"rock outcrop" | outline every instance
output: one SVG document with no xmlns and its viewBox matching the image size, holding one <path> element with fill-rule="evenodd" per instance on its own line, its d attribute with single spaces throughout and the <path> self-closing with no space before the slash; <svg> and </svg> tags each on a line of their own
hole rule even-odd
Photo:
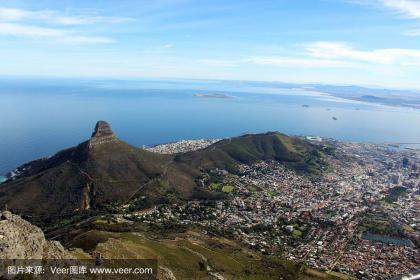
<svg viewBox="0 0 420 280">
<path fill-rule="evenodd" d="M 116 135 L 113 132 L 110 126 L 107 122 L 103 121 L 98 121 L 95 127 L 95 129 L 89 141 L 89 148 L 92 148 L 98 145 L 113 142 L 115 142 L 117 139 Z"/>
<path fill-rule="evenodd" d="M 41 229 L 33 225 L 27 221 L 16 215 L 15 215 L 8 211 L 0 212 L 0 259 L 70 259 L 74 257 L 57 241 L 50 241 L 46 240 L 44 234 Z"/>
</svg>

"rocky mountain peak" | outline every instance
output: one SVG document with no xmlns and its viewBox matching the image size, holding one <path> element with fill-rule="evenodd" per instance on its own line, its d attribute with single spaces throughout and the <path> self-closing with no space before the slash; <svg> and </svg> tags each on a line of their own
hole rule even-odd
<svg viewBox="0 0 420 280">
<path fill-rule="evenodd" d="M 93 147 L 98 145 L 116 141 L 117 139 L 116 135 L 113 132 L 110 125 L 105 121 L 98 121 L 96 124 L 95 129 L 89 141 L 89 148 L 93 148 Z"/>
<path fill-rule="evenodd" d="M 100 137 L 109 136 L 114 134 L 112 130 L 110 124 L 105 121 L 98 121 L 96 124 L 95 129 L 92 135 L 92 138 L 96 137 Z"/>
</svg>

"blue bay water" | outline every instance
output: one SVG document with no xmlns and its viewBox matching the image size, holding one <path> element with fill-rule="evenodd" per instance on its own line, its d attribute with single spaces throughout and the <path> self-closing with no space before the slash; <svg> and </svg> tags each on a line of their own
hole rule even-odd
<svg viewBox="0 0 420 280">
<path fill-rule="evenodd" d="M 392 107 L 334 98 L 322 93 L 310 92 L 294 88 L 281 88 L 271 85 L 256 85 L 240 82 L 233 82 L 185 80 L 72 80 L 62 79 L 48 80 L 22 79 L 17 80 L 2 78 L 0 82 L 0 175 L 30 160 L 51 155 L 61 149 L 75 145 L 89 138 L 97 120 L 109 121 L 118 137 L 135 146 L 151 145 L 184 139 L 217 138 L 234 136 L 249 132 L 254 133 L 270 131 L 278 131 L 295 135 L 315 135 L 349 141 L 372 142 L 420 142 L 420 110 L 398 107 Z M 215 98 L 195 97 L 196 93 L 211 94 L 225 94 L 230 98 Z"/>
</svg>

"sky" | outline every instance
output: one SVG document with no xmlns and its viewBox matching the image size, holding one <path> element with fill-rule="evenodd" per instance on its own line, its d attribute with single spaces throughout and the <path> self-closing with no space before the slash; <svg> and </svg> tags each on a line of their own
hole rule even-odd
<svg viewBox="0 0 420 280">
<path fill-rule="evenodd" d="M 107 0 L 37 1 L 0 0 L 0 76 L 92 77 L 109 78 L 179 78 L 272 81 L 307 83 L 345 84 L 411 89 L 420 89 L 420 0 L 205 0 Z"/>
</svg>

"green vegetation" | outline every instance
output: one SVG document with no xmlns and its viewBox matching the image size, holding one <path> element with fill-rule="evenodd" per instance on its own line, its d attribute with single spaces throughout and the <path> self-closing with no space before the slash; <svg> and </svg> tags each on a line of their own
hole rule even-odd
<svg viewBox="0 0 420 280">
<path fill-rule="evenodd" d="M 249 186 L 249 190 L 252 192 L 255 192 L 263 190 L 259 187 L 254 185 L 250 185 L 252 186 Z"/>
<path fill-rule="evenodd" d="M 334 271 L 324 272 L 319 271 L 314 269 L 308 268 L 306 268 L 305 271 L 306 274 L 317 278 L 318 279 L 337 280 L 356 280 L 356 279 L 350 276 L 340 273 Z"/>
<path fill-rule="evenodd" d="M 301 237 L 302 233 L 300 230 L 295 230 L 292 232 L 292 236 L 295 238 L 297 238 Z"/>
<path fill-rule="evenodd" d="M 221 183 L 214 182 L 210 184 L 209 188 L 213 191 L 221 192 L 226 193 L 230 193 L 234 190 L 234 186 L 228 185 L 224 185 Z"/>
<path fill-rule="evenodd" d="M 295 147 L 295 146 L 291 138 L 285 135 L 281 134 L 277 134 L 278 139 L 279 139 L 288 150 L 295 153 L 297 153 L 299 152 L 295 149 L 298 148 L 300 150 L 302 150 L 298 147 Z"/>
<path fill-rule="evenodd" d="M 404 224 L 403 229 L 406 233 L 413 233 L 415 230 L 409 225 L 405 225 Z"/>
<path fill-rule="evenodd" d="M 211 190 L 216 191 L 222 191 L 223 187 L 224 186 L 220 183 L 217 183 L 213 182 L 212 184 L 211 182 L 210 188 Z"/>
<path fill-rule="evenodd" d="M 99 243 L 101 243 L 105 242 L 110 238 L 117 237 L 117 235 L 112 233 L 102 231 L 92 230 L 94 231 L 89 231 L 76 236 L 72 241 L 72 246 L 76 248 L 81 248 L 86 251 L 90 251 L 94 250 Z"/>
<path fill-rule="evenodd" d="M 278 195 L 278 193 L 273 191 L 267 191 L 267 193 L 270 197 L 274 197 Z"/>
<path fill-rule="evenodd" d="M 234 189 L 234 187 L 230 185 L 225 185 L 224 187 L 223 185 L 222 191 L 225 193 L 231 193 Z"/>
<path fill-rule="evenodd" d="M 365 215 L 360 224 L 360 228 L 362 232 L 380 235 L 396 237 L 405 237 L 404 233 L 400 225 L 399 225 L 394 221 L 385 213 L 369 213 Z"/>
<path fill-rule="evenodd" d="M 389 203 L 392 203 L 397 201 L 399 197 L 405 194 L 407 190 L 406 189 L 405 187 L 397 186 L 398 187 L 394 187 L 388 190 L 388 193 L 384 200 Z"/>
<path fill-rule="evenodd" d="M 260 160 L 273 160 L 281 162 L 290 168 L 300 173 L 315 176 L 319 175 L 325 168 L 325 164 L 322 159 L 322 155 L 318 150 L 319 148 L 302 139 L 292 137 L 279 133 L 270 133 L 250 135 L 246 135 L 220 141 L 203 150 L 184 154 L 179 157 L 179 162 L 189 162 L 191 166 L 201 166 L 208 170 L 214 168 L 224 169 L 236 174 L 236 167 L 238 163 L 251 164 Z"/>
</svg>

